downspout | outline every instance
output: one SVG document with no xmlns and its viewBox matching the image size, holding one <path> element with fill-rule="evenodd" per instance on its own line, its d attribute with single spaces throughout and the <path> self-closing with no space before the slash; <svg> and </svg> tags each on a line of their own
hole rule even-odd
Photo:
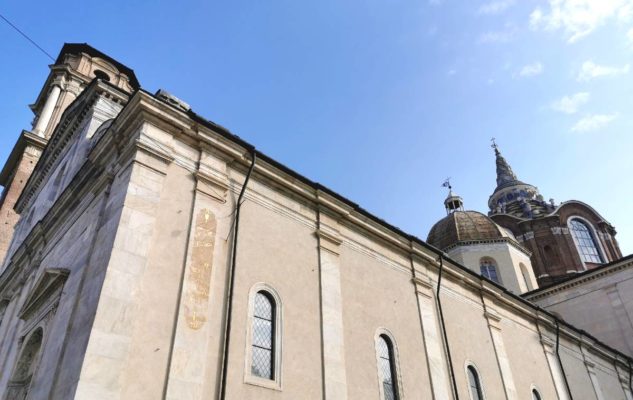
<svg viewBox="0 0 633 400">
<path fill-rule="evenodd" d="M 573 400 L 573 396 L 571 392 L 567 377 L 562 360 L 559 353 L 560 335 L 560 328 L 559 323 L 557 318 L 556 321 L 556 344 L 555 351 L 565 384 L 570 400 Z"/>
<path fill-rule="evenodd" d="M 628 361 L 629 373 L 629 389 L 632 396 L 633 394 L 633 384 L 632 386 L 633 380 L 632 382 L 633 376 L 633 369 L 630 357 Z"/>
<path fill-rule="evenodd" d="M 235 206 L 234 225 L 234 232 L 232 240 L 231 257 L 231 261 L 229 269 L 229 285 L 226 300 L 226 315 L 224 331 L 224 339 L 222 355 L 222 359 L 220 395 L 220 399 L 223 400 L 226 398 L 226 392 L 227 370 L 229 358 L 229 350 L 231 331 L 232 309 L 232 304 L 234 287 L 238 237 L 240 213 L 243 197 L 256 162 L 256 152 L 253 147 L 251 150 L 252 157 L 252 161 L 250 166 Z"/>
<path fill-rule="evenodd" d="M 448 340 L 446 330 L 445 323 L 440 295 L 441 283 L 443 271 L 443 257 L 440 253 L 440 263 L 436 295 L 436 299 L 438 307 L 440 318 L 440 323 L 447 356 L 449 369 L 455 400 L 459 400 L 459 397 L 457 389 L 457 385 L 455 377 L 452 359 Z"/>
</svg>

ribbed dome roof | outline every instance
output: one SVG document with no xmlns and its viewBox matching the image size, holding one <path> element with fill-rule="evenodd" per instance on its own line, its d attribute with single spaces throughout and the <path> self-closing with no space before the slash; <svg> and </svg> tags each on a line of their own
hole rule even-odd
<svg viewBox="0 0 633 400">
<path fill-rule="evenodd" d="M 505 231 L 484 214 L 474 211 L 455 211 L 436 223 L 430 230 L 427 240 L 428 243 L 442 250 L 443 250 L 459 242 L 496 239 L 510 236 Z"/>
</svg>

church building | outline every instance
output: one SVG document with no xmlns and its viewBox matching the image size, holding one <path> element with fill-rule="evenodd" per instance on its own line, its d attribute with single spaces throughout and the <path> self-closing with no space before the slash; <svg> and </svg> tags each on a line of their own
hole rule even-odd
<svg viewBox="0 0 633 400">
<path fill-rule="evenodd" d="M 32 129 L 23 131 L 0 175 L 4 191 L 0 201 L 3 262 L 0 266 L 0 400 L 232 399 L 519 400 L 633 400 L 633 360 L 621 331 L 584 330 L 575 326 L 578 306 L 569 290 L 597 280 L 605 287 L 619 284 L 632 271 L 630 259 L 621 259 L 613 227 L 588 205 L 575 201 L 557 205 L 544 201 L 535 187 L 519 181 L 496 147 L 498 179 L 488 214 L 464 210 L 464 201 L 451 191 L 445 203 L 447 215 L 433 227 L 426 242 L 391 225 L 355 203 L 269 157 L 223 127 L 194 112 L 187 103 L 161 89 L 154 94 L 143 89 L 131 69 L 87 44 L 64 44 L 32 108 L 35 115 Z M 612 322 L 624 323 L 629 303 L 622 285 L 602 308 L 615 307 Z M 602 328 L 604 320 L 594 319 L 593 324 Z"/>
<path fill-rule="evenodd" d="M 489 208 L 488 216 L 475 211 L 464 211 L 462 199 L 450 191 L 445 203 L 448 216 L 432 227 L 427 239 L 428 243 L 447 252 L 453 258 L 499 283 L 516 293 L 520 293 L 535 289 L 534 275 L 541 286 L 570 278 L 579 273 L 623 258 L 615 237 L 615 228 L 590 206 L 574 199 L 557 205 L 552 198 L 547 203 L 535 186 L 520 181 L 499 151 L 498 146 L 493 144 L 496 160 L 497 185 L 488 202 Z M 498 269 L 502 263 L 506 267 Z"/>
</svg>

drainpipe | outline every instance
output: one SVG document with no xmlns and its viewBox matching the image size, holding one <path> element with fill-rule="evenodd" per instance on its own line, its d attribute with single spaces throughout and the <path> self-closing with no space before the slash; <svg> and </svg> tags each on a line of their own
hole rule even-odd
<svg viewBox="0 0 633 400">
<path fill-rule="evenodd" d="M 440 253 L 440 263 L 437 286 L 436 297 L 440 319 L 441 328 L 445 345 L 445 348 L 448 361 L 450 376 L 455 398 L 455 400 L 459 400 L 459 397 L 457 389 L 457 385 L 455 377 L 448 339 L 446 331 L 445 323 L 440 295 L 441 283 L 443 271 L 443 257 Z"/>
<path fill-rule="evenodd" d="M 632 396 L 633 394 L 633 387 L 632 383 L 633 373 L 633 369 L 631 361 L 631 359 L 628 360 L 629 374 L 629 389 L 631 393 Z"/>
<path fill-rule="evenodd" d="M 256 153 L 254 147 L 251 149 L 252 161 L 247 174 L 235 206 L 234 227 L 234 232 L 232 240 L 231 259 L 229 270 L 229 284 L 226 302 L 226 315 L 224 331 L 224 339 L 222 357 L 222 361 L 220 395 L 220 399 L 223 400 L 226 398 L 226 384 L 228 371 L 227 370 L 229 358 L 229 349 L 231 333 L 232 305 L 234 287 L 238 237 L 238 233 L 241 207 L 242 203 L 242 199 L 256 162 Z"/>
<path fill-rule="evenodd" d="M 573 396 L 571 392 L 567 377 L 563 364 L 562 360 L 559 353 L 560 335 L 560 329 L 558 319 L 556 319 L 556 354 L 563 377 L 565 384 L 570 400 L 573 400 Z"/>
</svg>

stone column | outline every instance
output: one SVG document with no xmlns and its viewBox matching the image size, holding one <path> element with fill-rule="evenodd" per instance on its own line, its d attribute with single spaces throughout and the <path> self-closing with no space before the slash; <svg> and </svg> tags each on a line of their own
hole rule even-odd
<svg viewBox="0 0 633 400">
<path fill-rule="evenodd" d="M 51 90 L 41 111 L 36 124 L 32 132 L 43 138 L 45 137 L 45 132 L 47 127 L 49 123 L 55 107 L 61 93 L 61 89 L 58 84 L 54 84 Z"/>
<path fill-rule="evenodd" d="M 324 391 L 324 400 L 347 400 L 347 385 L 345 365 L 344 342 L 344 333 L 342 311 L 342 299 L 340 277 L 340 247 L 342 240 L 338 231 L 338 222 L 336 217 L 327 213 L 322 208 L 318 212 L 318 224 L 316 234 L 318 241 L 320 283 L 321 291 L 321 324 L 323 348 L 322 352 Z"/>
<path fill-rule="evenodd" d="M 517 392 L 509 360 L 501 332 L 501 316 L 495 309 L 491 307 L 494 303 L 489 299 L 482 295 L 482 301 L 484 308 L 484 316 L 486 317 L 497 361 L 500 371 L 504 387 L 506 399 L 513 400 L 518 398 Z"/>
<path fill-rule="evenodd" d="M 541 342 L 550 370 L 554 384 L 559 400 L 570 400 L 565 384 L 561 369 L 556 355 L 554 352 L 554 341 L 545 336 L 541 335 Z"/>
<path fill-rule="evenodd" d="M 434 297 L 434 287 L 427 276 L 421 275 L 417 277 L 417 270 L 413 280 L 415 286 L 424 342 L 426 351 L 433 396 L 435 400 L 453 399 L 450 386 L 446 360 L 436 310 L 437 310 Z"/>
</svg>

